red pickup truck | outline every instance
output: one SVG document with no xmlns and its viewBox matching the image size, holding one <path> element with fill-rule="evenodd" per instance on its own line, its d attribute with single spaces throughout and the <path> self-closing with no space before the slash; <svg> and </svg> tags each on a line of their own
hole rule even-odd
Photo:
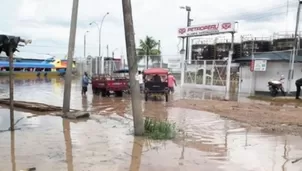
<svg viewBox="0 0 302 171">
<path fill-rule="evenodd" d="M 111 75 L 93 75 L 91 81 L 93 94 L 100 95 L 100 93 L 102 97 L 109 96 L 112 94 L 114 94 L 118 97 L 122 97 L 124 91 L 128 90 L 128 82 L 126 78 L 122 77 L 115 76 Z"/>
</svg>

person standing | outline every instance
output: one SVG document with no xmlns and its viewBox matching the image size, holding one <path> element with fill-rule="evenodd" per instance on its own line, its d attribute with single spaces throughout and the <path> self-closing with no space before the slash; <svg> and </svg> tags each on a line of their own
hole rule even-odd
<svg viewBox="0 0 302 171">
<path fill-rule="evenodd" d="M 174 85 L 177 86 L 176 80 L 174 76 L 173 76 L 169 71 L 167 80 L 168 82 L 168 87 L 170 91 L 170 92 L 174 93 Z"/>
<path fill-rule="evenodd" d="M 87 72 L 84 72 L 84 74 L 82 80 L 82 95 L 85 96 L 88 89 L 89 82 L 89 78 Z"/>
<path fill-rule="evenodd" d="M 144 83 L 143 79 L 143 75 L 141 71 L 138 71 L 138 73 L 136 77 L 137 82 L 138 81 L 141 93 L 143 91 Z"/>
<path fill-rule="evenodd" d="M 301 99 L 299 97 L 301 92 L 302 80 L 302 78 L 301 78 L 297 80 L 296 79 L 295 85 L 296 83 L 296 99 Z"/>
</svg>

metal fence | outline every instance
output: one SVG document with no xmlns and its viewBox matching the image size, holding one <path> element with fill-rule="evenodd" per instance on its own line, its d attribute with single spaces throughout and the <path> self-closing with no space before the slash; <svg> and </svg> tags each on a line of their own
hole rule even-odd
<svg viewBox="0 0 302 171">
<path fill-rule="evenodd" d="M 223 60 L 199 60 L 197 61 L 191 61 L 191 64 L 186 63 L 185 70 L 185 83 L 190 84 L 202 85 L 217 86 L 226 86 L 226 81 L 227 61 Z M 93 74 L 100 73 L 101 69 L 101 58 L 97 57 L 90 60 L 79 58 L 76 60 L 77 64 L 77 70 L 79 74 L 87 72 L 91 75 Z M 239 82 L 239 77 L 238 73 L 239 71 L 239 66 L 231 66 L 231 75 L 230 92 L 234 93 L 238 92 Z M 178 71 L 173 73 L 173 69 L 169 68 L 167 64 L 163 64 L 163 68 L 169 69 L 176 79 L 180 81 L 181 73 Z M 111 69 L 113 70 L 117 68 L 108 68 L 105 63 L 105 73 L 109 73 Z M 155 63 L 150 65 L 150 67 L 159 67 L 159 63 Z"/>
<path fill-rule="evenodd" d="M 185 79 L 184 83 L 195 84 L 199 85 L 220 86 L 226 86 L 227 62 L 228 61 L 222 60 L 200 60 L 196 61 L 191 61 L 191 64 L 186 64 L 185 69 Z M 238 92 L 239 82 L 239 76 L 238 74 L 239 70 L 239 66 L 235 66 L 237 65 L 231 67 L 231 75 L 230 90 L 233 94 Z"/>
</svg>

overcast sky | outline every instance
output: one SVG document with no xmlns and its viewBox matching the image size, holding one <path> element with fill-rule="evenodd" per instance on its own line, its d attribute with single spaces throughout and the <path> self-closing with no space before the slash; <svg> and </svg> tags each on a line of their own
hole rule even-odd
<svg viewBox="0 0 302 171">
<path fill-rule="evenodd" d="M 192 25 L 215 23 L 219 21 L 239 21 L 239 27 L 237 38 L 243 34 L 252 34 L 255 36 L 271 36 L 274 32 L 285 31 L 294 31 L 296 9 L 298 0 L 255 0 L 251 1 L 243 0 L 213 0 L 209 1 L 203 0 L 132 0 L 133 17 L 136 42 L 148 35 L 153 37 L 158 40 L 161 40 L 161 47 L 164 58 L 169 58 L 177 55 L 179 39 L 177 37 L 178 28 L 186 25 L 186 11 L 180 9 L 179 6 L 184 5 L 191 6 L 192 10 L 191 15 L 194 20 Z M 67 52 L 72 4 L 72 0 L 11 0 L 1 2 L 2 10 L 0 14 L 2 23 L 1 22 L 0 33 L 16 35 L 33 40 L 33 44 L 26 47 L 20 48 L 20 55 L 27 57 L 42 57 L 46 54 L 51 54 L 62 58 Z M 106 45 L 109 44 L 109 55 L 114 49 L 116 57 L 122 54 L 126 55 L 125 48 L 124 30 L 121 0 L 80 0 L 79 8 L 75 55 L 78 56 L 83 56 L 84 33 L 88 30 L 90 31 L 87 35 L 87 55 L 98 56 L 98 34 L 96 26 L 89 26 L 89 23 L 93 21 L 100 22 L 106 12 L 110 13 L 105 20 L 102 29 L 102 51 L 103 55 L 107 55 Z M 287 14 L 287 3 L 289 4 L 288 15 Z"/>
</svg>

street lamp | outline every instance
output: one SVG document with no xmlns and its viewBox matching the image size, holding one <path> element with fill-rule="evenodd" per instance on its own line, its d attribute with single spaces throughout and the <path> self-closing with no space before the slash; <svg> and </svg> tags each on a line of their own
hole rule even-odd
<svg viewBox="0 0 302 171">
<path fill-rule="evenodd" d="M 184 56 L 185 58 L 185 50 L 183 49 L 181 49 L 179 53 L 180 53 L 181 57 L 181 79 L 180 84 L 182 88 L 184 84 L 185 74 L 185 64 L 184 60 L 185 62 Z"/>
<path fill-rule="evenodd" d="M 180 6 L 180 9 L 183 9 L 187 11 L 187 27 L 190 27 L 191 26 L 191 22 L 194 20 L 190 18 L 191 7 L 189 6 Z M 189 37 L 187 37 L 186 40 L 186 50 L 185 59 L 188 60 L 189 54 Z M 183 44 L 184 46 L 184 41 Z"/>
<path fill-rule="evenodd" d="M 103 23 L 106 16 L 110 14 L 109 13 L 108 11 L 103 17 L 100 24 L 98 24 L 98 23 L 94 21 L 89 24 L 90 25 L 95 24 L 97 26 L 99 33 L 99 57 L 101 57 L 101 32 Z M 101 74 L 105 73 L 104 72 L 104 59 L 102 56 L 101 61 Z"/>
<path fill-rule="evenodd" d="M 82 74 L 84 70 L 84 63 L 86 62 L 84 62 L 86 58 L 86 36 L 88 32 L 89 34 L 89 31 L 86 31 L 84 34 L 84 54 L 83 59 L 81 63 L 82 67 Z"/>
<path fill-rule="evenodd" d="M 112 58 L 114 58 L 114 52 L 119 49 L 117 48 L 115 48 L 112 52 Z"/>
<path fill-rule="evenodd" d="M 86 31 L 84 34 L 84 58 L 86 58 L 86 36 L 88 32 L 89 34 L 89 31 Z"/>
</svg>

